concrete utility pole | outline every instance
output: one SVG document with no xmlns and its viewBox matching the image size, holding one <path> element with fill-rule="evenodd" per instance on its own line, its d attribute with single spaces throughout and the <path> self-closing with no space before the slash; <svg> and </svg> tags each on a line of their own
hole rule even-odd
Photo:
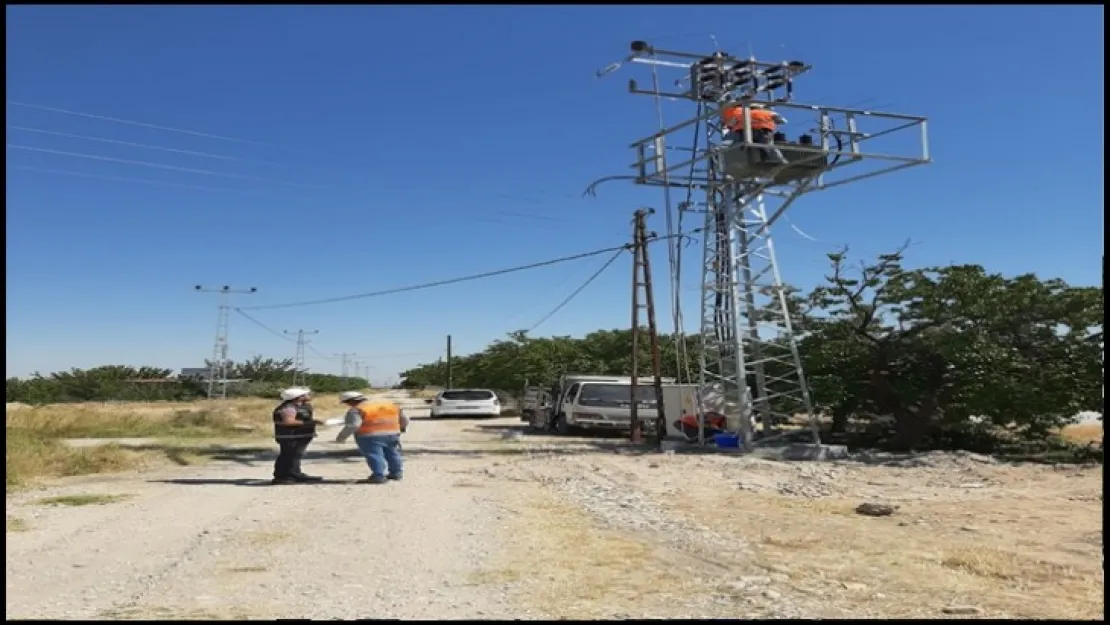
<svg viewBox="0 0 1110 625">
<path fill-rule="evenodd" d="M 634 224 L 633 251 L 631 344 L 632 353 L 631 380 L 631 441 L 635 443 L 642 442 L 643 435 L 641 422 L 639 418 L 639 342 L 642 329 L 640 323 L 640 312 L 642 308 L 646 310 L 648 339 L 651 351 L 651 371 L 656 402 L 657 417 L 655 427 L 655 439 L 660 442 L 665 439 L 666 429 L 662 388 L 661 363 L 655 313 L 654 299 L 648 250 L 648 234 L 646 228 L 646 216 L 654 211 L 640 209 L 635 212 Z M 640 304 L 639 297 L 642 288 L 644 295 L 644 305 Z"/>
<path fill-rule="evenodd" d="M 452 338 L 449 333 L 446 338 L 446 351 L 447 375 L 446 388 L 449 389 L 453 388 L 453 368 L 452 345 Z"/>
<path fill-rule="evenodd" d="M 252 294 L 257 292 L 257 288 L 253 287 L 246 289 L 234 289 L 229 286 L 223 286 L 219 289 L 202 287 L 202 285 L 197 285 L 193 288 L 198 292 L 219 294 L 219 302 L 217 326 L 212 358 L 209 365 L 207 395 L 208 399 L 225 399 L 227 395 L 228 357 L 228 338 L 230 303 L 230 295 L 234 293 L 239 294 Z"/>
<path fill-rule="evenodd" d="M 305 359 L 305 349 L 308 342 L 304 336 L 319 334 L 318 330 L 307 331 L 302 329 L 294 331 L 285 330 L 284 333 L 288 335 L 296 335 L 296 349 L 294 361 L 294 369 L 292 386 L 298 386 L 298 381 L 304 380 L 306 372 Z"/>
</svg>

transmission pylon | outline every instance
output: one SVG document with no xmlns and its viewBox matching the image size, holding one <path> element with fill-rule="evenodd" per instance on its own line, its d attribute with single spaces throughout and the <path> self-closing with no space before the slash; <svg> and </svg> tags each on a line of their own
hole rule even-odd
<svg viewBox="0 0 1110 625">
<path fill-rule="evenodd" d="M 703 443 L 706 413 L 724 414 L 729 429 L 740 434 L 745 448 L 774 437 L 776 426 L 804 414 L 814 443 L 819 443 L 818 423 L 800 359 L 791 316 L 791 295 L 780 274 L 771 234 L 771 227 L 799 196 L 929 162 L 925 117 L 794 102 L 794 82 L 813 68 L 802 61 L 769 62 L 732 56 L 723 51 L 695 53 L 660 50 L 643 41 L 633 41 L 630 56 L 597 72 L 601 77 L 627 64 L 646 67 L 651 88 L 641 88 L 635 80 L 629 80 L 629 93 L 654 97 L 658 131 L 633 143 L 635 175 L 606 177 L 591 184 L 586 193 L 593 194 L 601 182 L 620 179 L 663 189 L 670 242 L 672 302 L 676 337 L 683 335 L 679 289 L 684 216 L 703 212 L 699 374 L 699 440 Z M 752 133 L 752 104 L 771 111 L 779 124 L 772 136 Z M 670 102 L 688 103 L 684 120 L 668 125 L 663 112 Z M 726 110 L 740 112 L 743 122 L 739 131 L 728 131 L 722 119 Z M 791 139 L 781 130 L 789 114 L 792 129 L 801 123 L 801 132 Z"/>
<path fill-rule="evenodd" d="M 307 343 L 306 335 L 312 335 L 319 334 L 318 330 L 308 331 L 301 329 L 295 331 L 285 330 L 284 333 L 288 335 L 296 335 L 296 349 L 294 361 L 294 366 L 292 386 L 298 386 L 298 382 L 304 380 L 307 371 L 305 363 L 305 351 Z"/>
<path fill-rule="evenodd" d="M 229 361 L 228 356 L 228 334 L 229 328 L 230 298 L 231 294 L 252 294 L 257 292 L 257 288 L 253 287 L 246 289 L 234 289 L 229 286 L 224 286 L 218 289 L 196 285 L 194 291 L 219 294 L 219 302 L 217 326 L 212 358 L 209 364 L 209 370 L 207 384 L 207 398 L 212 399 L 226 399 L 227 394 Z"/>
</svg>

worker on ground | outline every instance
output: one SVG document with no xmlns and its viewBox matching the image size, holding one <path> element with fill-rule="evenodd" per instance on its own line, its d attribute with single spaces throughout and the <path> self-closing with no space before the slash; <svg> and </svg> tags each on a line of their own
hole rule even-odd
<svg viewBox="0 0 1110 625">
<path fill-rule="evenodd" d="M 280 395 L 282 401 L 273 412 L 274 434 L 279 447 L 279 454 L 274 465 L 273 484 L 286 484 L 322 481 L 320 477 L 305 475 L 301 469 L 301 461 L 308 446 L 316 435 L 316 426 L 319 422 L 315 419 L 311 399 L 311 390 L 307 388 L 296 387 L 283 390 Z"/>
<path fill-rule="evenodd" d="M 752 103 L 747 106 L 751 122 L 752 143 L 757 144 L 772 145 L 777 125 L 786 123 L 786 119 L 777 113 L 766 108 L 762 104 Z M 722 113 L 722 121 L 728 132 L 729 138 L 734 142 L 744 142 L 745 118 L 744 114 L 745 108 L 741 103 L 731 103 L 725 107 Z M 768 156 L 776 162 L 786 162 L 781 153 L 776 149 L 762 151 Z"/>
<path fill-rule="evenodd" d="M 345 426 L 336 439 L 340 441 L 353 433 L 358 447 L 364 456 L 371 472 L 368 482 L 372 484 L 381 484 L 389 480 L 400 481 L 403 476 L 403 461 L 400 443 L 400 435 L 407 430 L 409 420 L 400 407 L 393 402 L 382 400 L 370 400 L 358 391 L 348 391 L 340 394 L 340 402 L 349 407 L 345 420 Z"/>
</svg>

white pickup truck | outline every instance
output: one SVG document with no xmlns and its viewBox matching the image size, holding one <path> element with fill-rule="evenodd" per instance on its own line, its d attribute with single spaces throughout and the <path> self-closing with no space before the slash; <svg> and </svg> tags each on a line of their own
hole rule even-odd
<svg viewBox="0 0 1110 625">
<path fill-rule="evenodd" d="M 652 378 L 638 378 L 636 397 L 632 397 L 632 378 L 628 376 L 568 375 L 563 376 L 549 394 L 553 399 L 545 410 L 534 410 L 528 424 L 535 429 L 550 430 L 566 435 L 572 428 L 593 429 L 626 430 L 631 428 L 632 401 L 637 401 L 638 418 L 648 427 L 653 427 L 657 417 L 655 392 Z M 673 379 L 663 378 L 665 384 L 674 383 Z"/>
</svg>

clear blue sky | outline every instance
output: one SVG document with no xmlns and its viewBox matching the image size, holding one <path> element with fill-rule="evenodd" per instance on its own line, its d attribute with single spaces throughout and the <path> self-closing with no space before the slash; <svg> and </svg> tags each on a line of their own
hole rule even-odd
<svg viewBox="0 0 1110 625">
<path fill-rule="evenodd" d="M 656 195 L 615 182 L 593 200 L 579 197 L 586 184 L 601 176 L 627 173 L 631 141 L 655 131 L 651 99 L 627 95 L 624 74 L 597 81 L 594 71 L 626 55 L 629 40 L 644 39 L 675 48 L 712 50 L 711 32 L 726 50 L 809 61 L 816 69 L 798 83 L 798 101 L 867 106 L 930 117 L 934 164 L 805 197 L 790 210 L 790 221 L 816 242 L 780 225 L 776 243 L 786 281 L 808 287 L 821 280 L 827 250 L 847 242 L 860 257 L 881 253 L 912 237 L 909 264 L 976 263 L 1009 274 L 1031 271 L 1081 284 L 1098 284 L 1103 246 L 1103 7 L 1094 7 L 346 7 L 7 7 L 7 374 L 110 364 L 197 366 L 210 354 L 216 318 L 216 296 L 193 293 L 193 284 L 259 288 L 239 303 L 259 305 L 366 292 L 522 264 L 623 243 L 632 211 Z M 253 316 L 275 329 L 318 329 L 314 345 L 323 354 L 355 351 L 371 363 L 380 382 L 412 364 L 437 358 L 448 332 L 462 354 L 535 322 L 602 264 L 600 257 L 525 273 L 428 291 L 309 307 L 256 311 Z M 629 262 L 616 265 L 535 334 L 573 334 L 628 325 Z M 233 314 L 230 356 L 292 356 L 292 346 Z M 188 134 L 18 106 L 13 101 L 194 131 Z M 157 150 L 46 133 L 88 136 L 158 146 Z M 665 256 L 660 246 L 654 256 L 665 305 Z M 685 317 L 696 324 L 697 295 L 689 293 Z M 310 359 L 317 371 L 338 371 L 337 362 Z M 701 253 L 693 247 L 687 265 L 695 266 Z"/>
</svg>

